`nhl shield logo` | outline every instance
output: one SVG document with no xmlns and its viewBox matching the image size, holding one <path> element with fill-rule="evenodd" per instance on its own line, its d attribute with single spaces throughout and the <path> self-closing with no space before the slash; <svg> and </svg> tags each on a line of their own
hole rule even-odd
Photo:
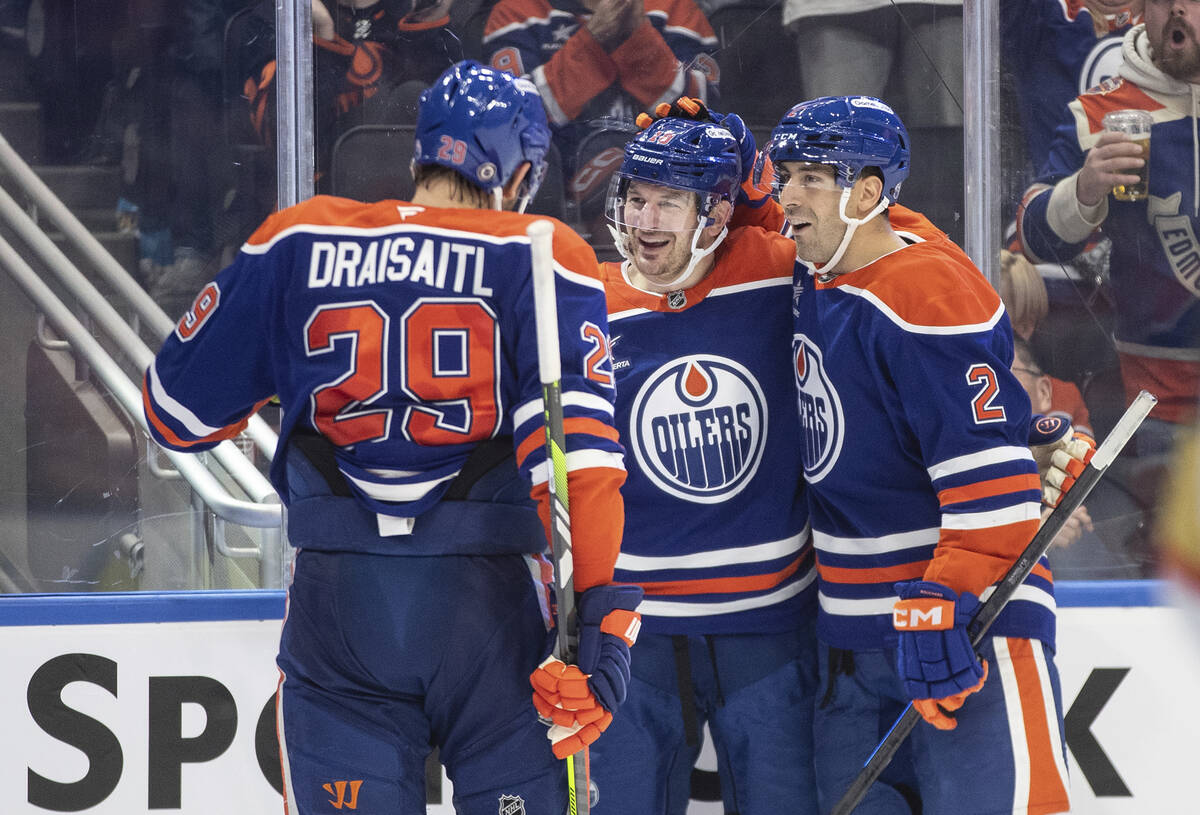
<svg viewBox="0 0 1200 815">
<path fill-rule="evenodd" d="M 803 334 L 795 334 L 793 341 L 793 360 L 798 392 L 798 404 L 801 429 L 801 454 L 807 481 L 815 483 L 825 477 L 836 462 L 845 436 L 845 421 L 839 397 L 824 369 L 820 349 Z"/>
<path fill-rule="evenodd" d="M 523 799 L 519 796 L 513 795 L 501 795 L 499 799 L 499 815 L 525 815 L 526 811 Z"/>
<path fill-rule="evenodd" d="M 696 503 L 719 503 L 741 492 L 757 472 L 764 451 L 767 428 L 767 404 L 759 383 L 746 368 L 729 358 L 707 355 L 692 355 L 674 359 L 654 371 L 641 385 L 631 408 L 629 441 L 642 472 L 658 487 L 670 495 Z"/>
</svg>

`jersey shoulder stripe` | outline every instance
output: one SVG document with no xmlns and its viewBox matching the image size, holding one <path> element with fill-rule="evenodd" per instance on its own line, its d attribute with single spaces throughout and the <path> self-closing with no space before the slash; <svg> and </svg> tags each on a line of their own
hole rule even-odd
<svg viewBox="0 0 1200 815">
<path fill-rule="evenodd" d="M 1127 109 L 1143 110 L 1155 115 L 1155 121 L 1163 121 L 1182 117 L 1182 115 L 1170 112 L 1165 105 L 1136 85 L 1122 78 L 1114 78 L 1106 81 L 1080 95 L 1070 106 L 1077 112 L 1077 124 L 1082 124 L 1086 121 L 1087 133 L 1096 134 L 1102 130 L 1102 120 L 1105 114 L 1116 110 Z M 1084 118 L 1081 123 L 1078 112 L 1082 112 Z M 1081 136 L 1086 131 L 1080 130 Z"/>
<path fill-rule="evenodd" d="M 495 245 L 529 244 L 525 228 L 535 220 L 547 220 L 554 224 L 553 252 L 560 273 L 577 283 L 601 289 L 594 250 L 565 223 L 549 216 L 475 209 L 426 207 L 396 200 L 381 201 L 371 205 L 332 196 L 317 196 L 271 216 L 248 240 L 241 250 L 248 254 L 265 254 L 281 241 L 298 234 L 361 237 L 410 232 L 451 239 Z"/>
<path fill-rule="evenodd" d="M 839 290 L 846 294 L 863 298 L 895 325 L 908 333 L 946 335 L 984 332 L 993 329 L 1005 311 L 999 296 L 973 264 L 951 242 L 931 240 L 901 248 L 860 270 L 839 276 L 829 283 L 815 282 L 818 289 Z M 919 287 L 911 284 L 916 278 L 923 282 Z"/>
</svg>

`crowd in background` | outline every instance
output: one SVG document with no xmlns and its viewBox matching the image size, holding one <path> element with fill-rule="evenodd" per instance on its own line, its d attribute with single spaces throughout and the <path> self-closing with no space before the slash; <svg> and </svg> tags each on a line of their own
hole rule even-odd
<svg viewBox="0 0 1200 815">
<path fill-rule="evenodd" d="M 864 93 L 891 103 L 910 128 L 915 166 L 900 201 L 925 213 L 956 241 L 963 242 L 962 2 L 897 3 L 875 0 L 313 0 L 316 191 L 355 197 L 404 197 L 417 95 L 445 67 L 466 56 L 530 78 L 542 96 L 555 137 L 548 180 L 530 209 L 565 219 L 605 258 L 614 257 L 602 216 L 607 183 L 640 112 L 685 94 L 743 116 L 762 146 L 789 103 L 821 95 Z M 30 0 L 0 2 L 0 39 L 10 48 L 26 47 L 31 79 L 45 105 L 45 162 L 118 165 L 123 182 L 118 207 L 140 240 L 139 279 L 171 315 L 182 311 L 196 290 L 216 273 L 275 202 L 275 3 L 240 0 L 123 0 L 69 4 Z M 1116 263 L 1130 264 L 1128 232 L 1113 230 L 1111 219 L 1047 247 L 1019 232 L 1032 184 L 1053 185 L 1068 174 L 1061 141 L 1078 123 L 1068 104 L 1090 87 L 1119 76 L 1128 31 L 1144 20 L 1146 7 L 1174 5 L 1166 0 L 1007 0 L 1000 4 L 1003 178 L 1000 205 L 1011 237 L 999 284 L 1021 343 L 1017 365 L 1029 372 L 1031 394 L 1103 439 L 1128 400 L 1129 347 L 1152 345 L 1175 329 L 1169 348 L 1194 368 L 1196 291 L 1185 305 L 1158 303 L 1139 319 L 1157 322 L 1150 336 L 1121 338 L 1131 296 Z M 1062 577 L 1140 577 L 1155 573 L 1150 541 L 1165 442 L 1108 480 L 1075 544 L 1060 554 Z M 1184 409 L 1165 420 L 1164 437 L 1193 419 Z"/>
</svg>

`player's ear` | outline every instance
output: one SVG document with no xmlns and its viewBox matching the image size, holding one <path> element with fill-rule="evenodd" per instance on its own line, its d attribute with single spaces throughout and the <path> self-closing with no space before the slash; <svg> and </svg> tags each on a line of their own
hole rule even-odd
<svg viewBox="0 0 1200 815">
<path fill-rule="evenodd" d="M 524 162 L 515 169 L 507 184 L 504 185 L 503 192 L 503 200 L 505 209 L 509 209 L 516 201 L 521 191 L 522 184 L 531 168 L 530 162 Z"/>
<path fill-rule="evenodd" d="M 858 211 L 853 213 L 853 217 L 859 218 L 863 217 L 873 209 L 879 202 L 883 194 L 883 180 L 877 173 L 863 172 L 855 183 L 854 188 L 857 194 L 851 204 L 852 208 Z"/>
</svg>

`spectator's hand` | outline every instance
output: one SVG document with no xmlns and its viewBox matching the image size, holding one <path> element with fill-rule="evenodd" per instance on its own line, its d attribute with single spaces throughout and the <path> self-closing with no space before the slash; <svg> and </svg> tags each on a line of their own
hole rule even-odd
<svg viewBox="0 0 1200 815">
<path fill-rule="evenodd" d="M 1092 207 L 1098 205 L 1111 191 L 1114 186 L 1135 184 L 1139 178 L 1126 172 L 1144 165 L 1140 146 L 1130 140 L 1122 133 L 1105 131 L 1100 135 L 1096 144 L 1088 151 L 1083 168 L 1079 172 L 1076 189 L 1077 200 L 1082 206 Z"/>
<path fill-rule="evenodd" d="M 1052 545 L 1059 547 L 1067 547 L 1078 541 L 1085 531 L 1090 532 L 1095 529 L 1086 506 L 1077 507 L 1054 538 Z M 1050 507 L 1043 507 L 1041 518 L 1043 523 L 1052 511 Z"/>
<path fill-rule="evenodd" d="M 314 37 L 326 40 L 332 40 L 336 37 L 334 22 L 329 11 L 321 0 L 312 0 L 312 21 Z"/>
<path fill-rule="evenodd" d="M 633 28 L 629 24 L 629 11 L 633 0 L 596 0 L 592 16 L 585 26 L 605 50 L 611 51 L 627 39 Z"/>
<path fill-rule="evenodd" d="M 640 25 L 645 16 L 644 4 L 644 0 L 630 0 L 628 7 L 628 15 L 627 22 L 629 26 L 627 37 Z"/>
</svg>

